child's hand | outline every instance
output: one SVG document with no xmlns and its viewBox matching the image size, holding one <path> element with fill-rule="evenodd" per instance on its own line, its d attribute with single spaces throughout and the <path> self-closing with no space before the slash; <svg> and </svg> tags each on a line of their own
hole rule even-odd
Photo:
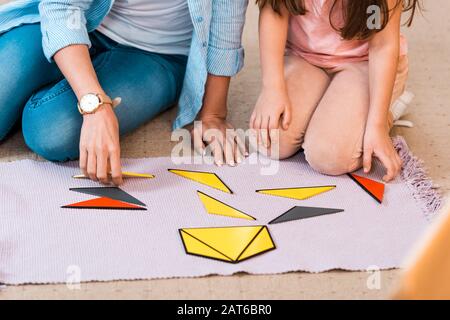
<svg viewBox="0 0 450 320">
<path fill-rule="evenodd" d="M 286 89 L 263 89 L 259 97 L 251 117 L 250 120 L 250 128 L 256 130 L 257 132 L 258 141 L 263 144 L 265 148 L 269 148 L 271 143 L 271 137 L 277 136 L 272 130 L 280 128 L 280 121 L 283 129 L 287 131 L 291 120 L 291 105 Z"/>
<path fill-rule="evenodd" d="M 378 158 L 386 169 L 388 173 L 382 178 L 386 182 L 390 182 L 399 174 L 402 166 L 402 162 L 398 154 L 394 148 L 392 141 L 388 133 L 388 129 L 385 127 L 376 127 L 372 128 L 368 127 L 365 134 L 364 141 L 364 151 L 363 162 L 364 172 L 368 173 L 371 169 L 373 156 Z"/>
</svg>

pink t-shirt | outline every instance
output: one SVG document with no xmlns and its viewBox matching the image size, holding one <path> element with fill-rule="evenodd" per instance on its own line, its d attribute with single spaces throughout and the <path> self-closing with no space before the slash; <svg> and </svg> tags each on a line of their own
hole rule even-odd
<svg viewBox="0 0 450 320">
<path fill-rule="evenodd" d="M 305 0 L 305 4 L 308 11 L 304 16 L 291 16 L 287 46 L 287 54 L 297 55 L 303 58 L 312 64 L 324 68 L 334 68 L 344 63 L 366 61 L 368 60 L 369 44 L 368 40 L 344 40 L 336 30 L 330 25 L 330 13 L 334 0 Z M 340 28 L 344 22 L 342 11 L 343 2 L 339 0 L 337 6 L 333 11 L 332 21 L 337 28 Z M 401 35 L 401 44 L 400 55 L 407 55 L 407 43 L 405 38 Z"/>
</svg>

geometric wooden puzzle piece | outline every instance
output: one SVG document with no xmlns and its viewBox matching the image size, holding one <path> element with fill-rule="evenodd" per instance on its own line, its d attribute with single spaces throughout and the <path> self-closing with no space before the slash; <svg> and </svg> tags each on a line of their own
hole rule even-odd
<svg viewBox="0 0 450 320">
<path fill-rule="evenodd" d="M 122 172 L 122 177 L 124 178 L 128 178 L 147 179 L 151 179 L 155 178 L 155 176 L 151 174 L 145 174 L 130 172 Z M 80 175 L 74 175 L 73 178 L 76 179 L 89 179 L 89 177 L 82 174 L 78 174 Z M 111 178 L 111 173 L 108 173 L 108 177 Z"/>
<path fill-rule="evenodd" d="M 384 196 L 385 186 L 384 184 L 355 174 L 349 173 L 348 176 L 354 181 L 366 192 L 371 196 L 378 202 L 381 204 L 383 201 Z"/>
<path fill-rule="evenodd" d="M 275 245 L 272 239 L 267 227 L 263 227 L 261 231 L 248 247 L 239 255 L 238 261 L 242 261 L 258 255 L 267 251 L 275 249 Z"/>
<path fill-rule="evenodd" d="M 232 192 L 215 173 L 205 172 L 194 171 L 184 170 L 168 169 L 168 171 L 184 178 L 186 178 L 219 190 L 228 193 L 232 194 Z"/>
<path fill-rule="evenodd" d="M 275 245 L 266 226 L 249 226 L 245 227 L 230 227 L 208 228 L 195 228 L 179 229 L 180 235 L 183 242 L 186 253 L 192 255 L 233 263 L 237 263 L 256 256 L 271 250 L 275 249 Z"/>
<path fill-rule="evenodd" d="M 268 223 L 271 224 L 275 224 L 304 219 L 310 218 L 342 212 L 345 210 L 339 209 L 326 208 L 310 207 L 303 207 L 297 206 L 292 208 L 285 213 Z"/>
<path fill-rule="evenodd" d="M 64 208 L 88 209 L 106 209 L 127 210 L 145 210 L 147 209 L 136 205 L 120 201 L 104 197 L 100 197 L 102 198 L 98 198 L 80 202 L 64 206 L 61 207 Z"/>
<path fill-rule="evenodd" d="M 116 200 L 123 202 L 134 204 L 140 206 L 146 206 L 145 204 L 119 188 L 115 187 L 87 187 L 85 188 L 70 188 L 69 190 L 85 194 L 92 195 L 100 197 L 104 197 Z"/>
<path fill-rule="evenodd" d="M 198 195 L 206 210 L 209 214 L 227 216 L 227 217 L 244 219 L 249 220 L 256 220 L 255 218 L 245 213 L 226 204 L 200 191 L 197 191 Z"/>
<path fill-rule="evenodd" d="M 312 197 L 317 195 L 331 190 L 336 188 L 336 186 L 317 186 L 315 187 L 307 187 L 291 188 L 275 189 L 271 189 L 257 190 L 256 192 L 263 194 L 300 200 L 305 200 Z"/>
<path fill-rule="evenodd" d="M 155 176 L 151 174 L 136 173 L 132 172 L 123 172 L 122 175 L 123 177 L 128 178 L 136 178 L 151 179 L 155 178 Z"/>
</svg>

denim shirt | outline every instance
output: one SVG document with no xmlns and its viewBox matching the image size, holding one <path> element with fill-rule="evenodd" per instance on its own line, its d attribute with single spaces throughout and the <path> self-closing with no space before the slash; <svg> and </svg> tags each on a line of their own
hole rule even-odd
<svg viewBox="0 0 450 320">
<path fill-rule="evenodd" d="M 241 41 L 248 0 L 187 0 L 194 28 L 193 35 L 182 92 L 179 101 L 179 107 L 177 117 L 173 125 L 173 129 L 177 129 L 193 122 L 202 107 L 206 81 L 208 73 L 220 76 L 234 76 L 242 69 L 244 60 L 244 52 Z M 41 22 L 43 52 L 51 63 L 53 55 L 62 48 L 74 44 L 84 44 L 91 46 L 88 33 L 95 30 L 109 12 L 115 0 L 17 0 L 10 3 L 0 6 L 0 34 L 22 24 Z"/>
</svg>

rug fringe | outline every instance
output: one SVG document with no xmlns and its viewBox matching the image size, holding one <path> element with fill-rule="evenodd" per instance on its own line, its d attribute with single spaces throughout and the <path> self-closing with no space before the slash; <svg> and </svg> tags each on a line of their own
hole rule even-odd
<svg viewBox="0 0 450 320">
<path fill-rule="evenodd" d="M 443 200 L 442 196 L 434 185 L 432 181 L 429 177 L 425 168 L 423 161 L 412 154 L 405 140 L 401 135 L 393 138 L 394 147 L 398 152 L 403 163 L 403 166 L 401 176 L 412 192 L 415 199 L 426 216 L 436 215 L 443 205 Z"/>
</svg>

